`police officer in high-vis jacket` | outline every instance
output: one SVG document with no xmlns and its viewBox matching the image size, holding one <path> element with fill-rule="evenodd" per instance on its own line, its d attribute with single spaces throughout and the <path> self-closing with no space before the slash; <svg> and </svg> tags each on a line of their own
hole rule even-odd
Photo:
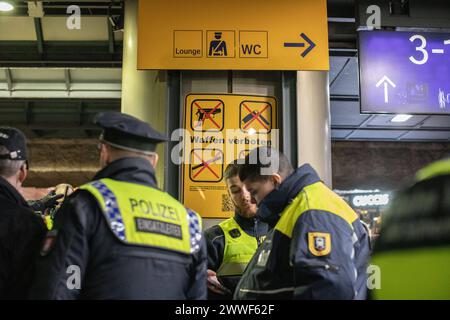
<svg viewBox="0 0 450 320">
<path fill-rule="evenodd" d="M 294 171 L 286 156 L 270 148 L 262 147 L 253 150 L 246 159 L 246 164 L 240 168 L 239 176 L 252 196 L 253 201 L 258 204 L 257 218 L 268 223 L 271 228 L 265 240 L 253 257 L 237 286 L 234 297 L 238 299 L 364 299 L 366 295 L 366 264 L 369 252 L 369 237 L 358 216 L 342 199 L 325 185 L 311 166 L 306 163 Z"/>
<path fill-rule="evenodd" d="M 208 256 L 209 292 L 209 299 L 231 299 L 235 288 L 248 263 L 265 237 L 268 230 L 267 224 L 254 218 L 258 209 L 255 204 L 251 202 L 250 194 L 240 180 L 238 175 L 240 166 L 235 160 L 226 167 L 224 174 L 224 178 L 230 198 L 235 208 L 235 215 L 208 229 L 204 233 L 207 245 Z"/>
<path fill-rule="evenodd" d="M 376 241 L 371 263 L 375 267 L 371 282 L 371 298 L 384 300 L 393 299 L 424 300 L 422 299 L 450 300 L 450 294 L 450 157 L 430 164 L 417 173 L 413 184 L 397 193 L 387 213 L 383 217 L 383 221 L 380 236 Z"/>
<path fill-rule="evenodd" d="M 82 186 L 66 200 L 56 217 L 53 230 L 49 232 L 42 246 L 37 273 L 30 295 L 33 299 L 206 299 L 206 247 L 201 232 L 201 218 L 166 193 L 158 189 L 154 171 L 158 158 L 155 152 L 157 144 L 166 139 L 146 123 L 126 114 L 109 112 L 98 114 L 95 123 L 104 129 L 99 142 L 101 169 L 92 181 Z"/>
</svg>

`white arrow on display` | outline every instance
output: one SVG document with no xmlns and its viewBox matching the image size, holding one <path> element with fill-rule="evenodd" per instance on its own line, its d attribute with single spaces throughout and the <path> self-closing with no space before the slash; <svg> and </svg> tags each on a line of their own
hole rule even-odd
<svg viewBox="0 0 450 320">
<path fill-rule="evenodd" d="M 384 84 L 384 99 L 385 103 L 387 103 L 389 102 L 388 97 L 388 84 L 392 86 L 394 88 L 396 87 L 395 83 L 391 80 L 385 75 L 377 82 L 376 86 L 377 88 L 382 84 Z"/>
</svg>

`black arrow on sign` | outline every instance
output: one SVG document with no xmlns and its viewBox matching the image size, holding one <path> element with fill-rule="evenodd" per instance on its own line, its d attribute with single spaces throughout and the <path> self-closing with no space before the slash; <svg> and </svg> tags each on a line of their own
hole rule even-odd
<svg viewBox="0 0 450 320">
<path fill-rule="evenodd" d="M 301 56 L 304 57 L 317 45 L 303 33 L 300 34 L 300 35 L 309 45 L 309 47 L 301 53 Z M 302 43 L 297 43 L 285 42 L 284 45 L 284 47 L 304 47 L 305 45 L 305 43 L 301 42 Z"/>
</svg>

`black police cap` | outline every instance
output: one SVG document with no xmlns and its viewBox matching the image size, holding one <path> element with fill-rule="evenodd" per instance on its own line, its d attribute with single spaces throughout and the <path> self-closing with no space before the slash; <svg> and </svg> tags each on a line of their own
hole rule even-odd
<svg viewBox="0 0 450 320">
<path fill-rule="evenodd" d="M 147 123 L 136 118 L 130 115 L 118 112 L 104 112 L 98 114 L 95 119 L 94 123 L 104 129 L 100 138 L 100 139 L 105 142 L 115 147 L 127 150 L 142 152 L 155 152 L 157 144 L 168 140 L 165 136 L 154 129 Z"/>
<path fill-rule="evenodd" d="M 0 154 L 0 159 L 21 160 L 28 160 L 28 152 L 26 142 L 26 138 L 24 134 L 19 130 L 15 128 L 9 127 L 0 127 L 0 145 L 6 147 L 9 151 L 9 153 L 4 153 Z"/>
</svg>

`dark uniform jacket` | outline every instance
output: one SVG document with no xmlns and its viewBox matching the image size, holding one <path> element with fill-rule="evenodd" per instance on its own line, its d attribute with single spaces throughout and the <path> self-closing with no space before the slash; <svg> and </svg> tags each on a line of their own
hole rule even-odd
<svg viewBox="0 0 450 320">
<path fill-rule="evenodd" d="M 40 247 L 46 229 L 42 219 L 33 213 L 22 196 L 4 179 L 0 176 L 0 299 L 26 299 L 33 276 L 35 263 L 34 262 Z"/>
<path fill-rule="evenodd" d="M 38 299 L 199 299 L 205 299 L 207 294 L 206 283 L 206 246 L 202 238 L 199 252 L 189 255 L 151 247 L 141 247 L 122 243 L 112 233 L 98 204 L 92 195 L 84 190 L 79 190 L 66 200 L 56 217 L 55 226 L 57 233 L 53 248 L 39 260 L 37 274 L 31 293 L 31 298 Z M 109 178 L 120 181 L 132 182 L 156 188 L 156 182 L 154 172 L 147 160 L 140 158 L 124 158 L 112 162 L 95 176 L 94 180 Z M 82 281 L 80 289 L 69 289 L 66 282 L 72 273 L 67 271 L 72 264 L 80 268 Z"/>
<path fill-rule="evenodd" d="M 208 269 L 212 270 L 216 272 L 222 264 L 225 246 L 225 238 L 223 230 L 219 225 L 215 225 L 204 231 L 204 233 L 207 246 L 208 258 Z M 261 222 L 254 218 L 245 218 L 236 213 L 234 218 L 238 225 L 250 236 L 254 237 L 258 244 L 261 244 L 267 233 L 268 229 L 268 224 Z M 236 286 L 240 279 L 240 276 L 227 276 L 219 279 L 225 287 L 234 292 Z M 209 292 L 209 299 L 218 299 L 222 298 L 227 299 L 231 299 L 233 295 L 224 295 L 222 296 Z"/>
<path fill-rule="evenodd" d="M 259 205 L 257 216 L 268 223 L 271 229 L 251 261 L 237 286 L 234 297 L 238 299 L 364 299 L 366 294 L 366 264 L 369 252 L 369 238 L 356 213 L 338 196 L 324 185 L 310 165 L 306 165 L 300 167 L 281 184 L 278 189 L 273 190 Z"/>
</svg>

